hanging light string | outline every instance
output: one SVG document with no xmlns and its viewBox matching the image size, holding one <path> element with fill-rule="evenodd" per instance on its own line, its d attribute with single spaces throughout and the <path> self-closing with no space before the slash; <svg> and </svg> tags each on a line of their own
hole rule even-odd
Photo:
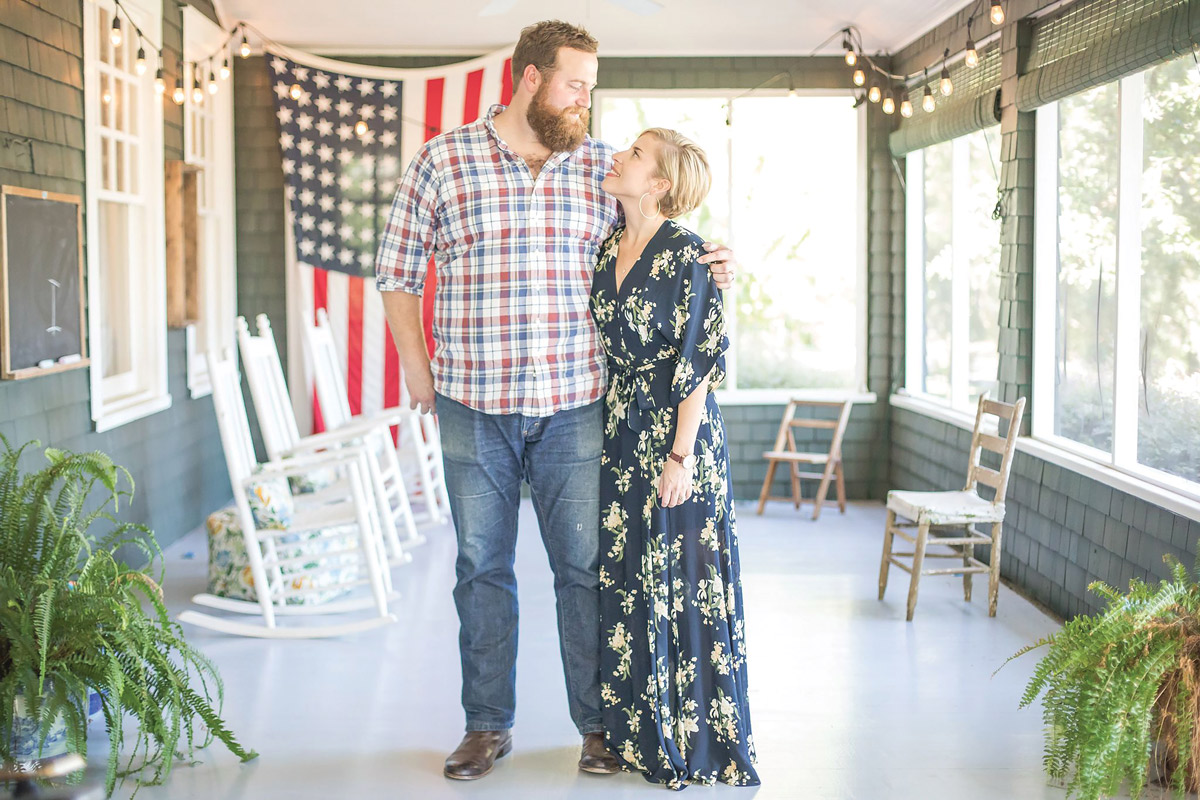
<svg viewBox="0 0 1200 800">
<path fill-rule="evenodd" d="M 860 30 L 851 24 L 832 34 L 821 46 L 841 36 L 844 59 L 848 67 L 852 67 L 851 81 L 855 87 L 866 87 L 864 93 L 858 96 L 855 106 L 863 102 L 880 103 L 885 114 L 893 114 L 898 109 L 903 117 L 908 118 L 915 112 L 909 96 L 910 86 L 919 78 L 917 85 L 924 85 L 921 107 L 927 113 L 933 112 L 938 104 L 929 77 L 930 69 L 941 68 L 937 73 L 937 93 L 946 98 L 953 94 L 954 87 L 949 68 L 952 49 L 945 46 L 941 59 L 924 68 L 906 75 L 893 73 L 879 65 L 864 49 Z M 973 27 L 984 5 L 989 6 L 988 18 L 995 27 L 1005 22 L 1004 0 L 976 0 L 967 19 L 966 41 L 962 51 L 967 68 L 972 69 L 979 65 L 979 48 L 999 36 L 998 30 L 976 42 Z"/>
</svg>

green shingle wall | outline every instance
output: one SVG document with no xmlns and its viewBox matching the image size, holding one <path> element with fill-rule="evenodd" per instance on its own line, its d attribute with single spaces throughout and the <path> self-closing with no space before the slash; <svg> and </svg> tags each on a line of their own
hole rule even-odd
<svg viewBox="0 0 1200 800">
<path fill-rule="evenodd" d="M 174 402 L 170 409 L 103 433 L 94 433 L 90 415 L 90 387 L 86 369 L 19 381 L 0 381 L 0 432 L 16 444 L 38 438 L 44 444 L 77 451 L 102 450 L 132 472 L 137 494 L 121 516 L 151 526 L 164 546 L 203 522 L 205 515 L 229 500 L 230 490 L 210 399 L 191 400 L 186 385 L 185 331 L 168 332 L 169 386 Z M 82 195 L 85 181 L 82 12 L 84 0 L 0 0 L 0 183 Z M 164 99 L 166 158 L 182 156 L 182 110 Z M 176 3 L 164 0 L 164 38 L 168 52 L 178 54 L 181 47 L 181 13 Z M 167 69 L 173 72 L 176 55 L 167 59 Z"/>
<path fill-rule="evenodd" d="M 237 165 L 239 313 L 250 315 L 266 311 L 278 336 L 285 332 L 283 287 L 284 277 L 283 182 L 269 77 L 260 57 L 236 63 L 235 141 Z M 841 58 L 601 58 L 599 80 L 603 89 L 749 89 L 783 71 L 790 71 L 798 88 L 847 88 L 847 70 Z M 894 318 L 903 281 L 895 279 L 896 258 L 903 255 L 902 224 L 895 221 L 891 212 L 904 204 L 886 146 L 889 120 L 877 112 L 869 136 L 872 158 L 869 271 L 871 321 L 869 388 L 886 398 L 896 373 L 892 341 L 893 328 L 904 325 L 902 317 Z M 772 446 L 784 406 L 780 404 L 755 406 L 729 405 L 723 409 L 732 450 L 735 495 L 740 498 L 757 498 L 767 468 L 761 454 Z M 853 412 L 844 447 L 848 495 L 852 498 L 881 497 L 886 487 L 886 460 L 879 457 L 886 435 L 887 416 L 883 404 L 859 407 Z M 375 58 L 356 57 L 352 60 L 379 66 L 424 67 L 456 62 L 462 57 Z M 775 493 L 789 491 L 784 471 L 779 471 Z"/>
</svg>

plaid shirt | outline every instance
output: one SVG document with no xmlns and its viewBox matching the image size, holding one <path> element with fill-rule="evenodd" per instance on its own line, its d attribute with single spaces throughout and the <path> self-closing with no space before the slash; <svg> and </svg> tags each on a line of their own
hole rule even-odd
<svg viewBox="0 0 1200 800">
<path fill-rule="evenodd" d="M 606 382 L 604 358 L 587 305 L 599 247 L 611 232 L 619 215 L 616 202 L 599 188 L 611 164 L 612 148 L 589 137 L 577 150 L 552 154 L 535 181 L 522 159 L 498 137 L 492 118 L 506 107 L 495 105 L 484 118 L 431 139 L 417 154 L 398 187 L 377 256 L 376 283 L 378 290 L 421 294 L 431 253 L 435 261 L 437 281 L 433 327 L 435 350 L 431 365 L 437 392 L 483 413 L 543 416 L 590 403 L 602 397 Z"/>
</svg>

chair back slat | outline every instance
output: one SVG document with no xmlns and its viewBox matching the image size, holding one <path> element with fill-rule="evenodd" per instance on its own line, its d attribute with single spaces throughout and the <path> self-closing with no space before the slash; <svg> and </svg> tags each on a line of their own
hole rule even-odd
<svg viewBox="0 0 1200 800">
<path fill-rule="evenodd" d="M 809 429 L 828 429 L 832 430 L 836 429 L 839 425 L 840 420 L 836 419 L 799 418 L 791 421 L 791 426 Z"/>
<path fill-rule="evenodd" d="M 209 352 L 207 357 L 213 397 L 219 432 L 235 497 L 244 493 L 244 482 L 254 471 L 257 464 L 250 427 L 235 361 L 231 352 L 225 359 L 216 352 Z"/>
<path fill-rule="evenodd" d="M 276 460 L 299 443 L 300 436 L 273 335 L 265 315 L 259 315 L 258 324 L 260 335 L 253 336 L 244 317 L 238 317 L 238 344 L 252 397 L 260 430 L 269 460 Z"/>
<path fill-rule="evenodd" d="M 342 370 L 337 342 L 325 309 L 318 309 L 316 326 L 305 323 L 304 328 L 305 338 L 313 371 L 313 382 L 326 428 L 330 430 L 336 430 L 351 421 L 352 411 L 349 404 L 345 378 Z"/>
<path fill-rule="evenodd" d="M 1012 404 L 991 400 L 985 392 L 979 399 L 970 452 L 966 491 L 975 491 L 980 482 L 995 489 L 994 505 L 1004 504 L 1016 444 L 1026 401 L 1023 397 Z M 1002 430 L 999 421 L 1008 423 L 1003 437 L 988 434 L 981 430 L 985 415 L 998 416 L 998 430 Z M 999 468 L 994 470 L 980 464 L 981 451 L 985 448 L 1000 454 L 1001 460 Z"/>
</svg>

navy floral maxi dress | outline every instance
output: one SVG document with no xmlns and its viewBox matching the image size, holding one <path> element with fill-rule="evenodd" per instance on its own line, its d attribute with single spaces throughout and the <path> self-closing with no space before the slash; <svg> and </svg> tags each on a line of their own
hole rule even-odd
<svg viewBox="0 0 1200 800">
<path fill-rule="evenodd" d="M 741 583 L 733 503 L 728 491 L 729 459 L 722 416 L 711 391 L 724 376 L 724 354 L 729 346 L 720 296 L 706 266 L 695 261 L 704 251 L 702 238 L 668 220 L 661 226 L 617 290 L 615 279 L 617 249 L 625 230 L 618 228 L 602 247 L 592 287 L 591 308 L 607 358 L 609 376 L 601 472 L 601 690 L 607 744 L 628 769 L 641 771 L 648 780 L 681 789 L 688 783 L 756 785 L 755 754 L 749 715 Z M 697 437 L 693 497 L 668 510 L 659 505 L 656 486 L 674 441 L 677 406 L 707 379 L 710 387 Z"/>
</svg>

